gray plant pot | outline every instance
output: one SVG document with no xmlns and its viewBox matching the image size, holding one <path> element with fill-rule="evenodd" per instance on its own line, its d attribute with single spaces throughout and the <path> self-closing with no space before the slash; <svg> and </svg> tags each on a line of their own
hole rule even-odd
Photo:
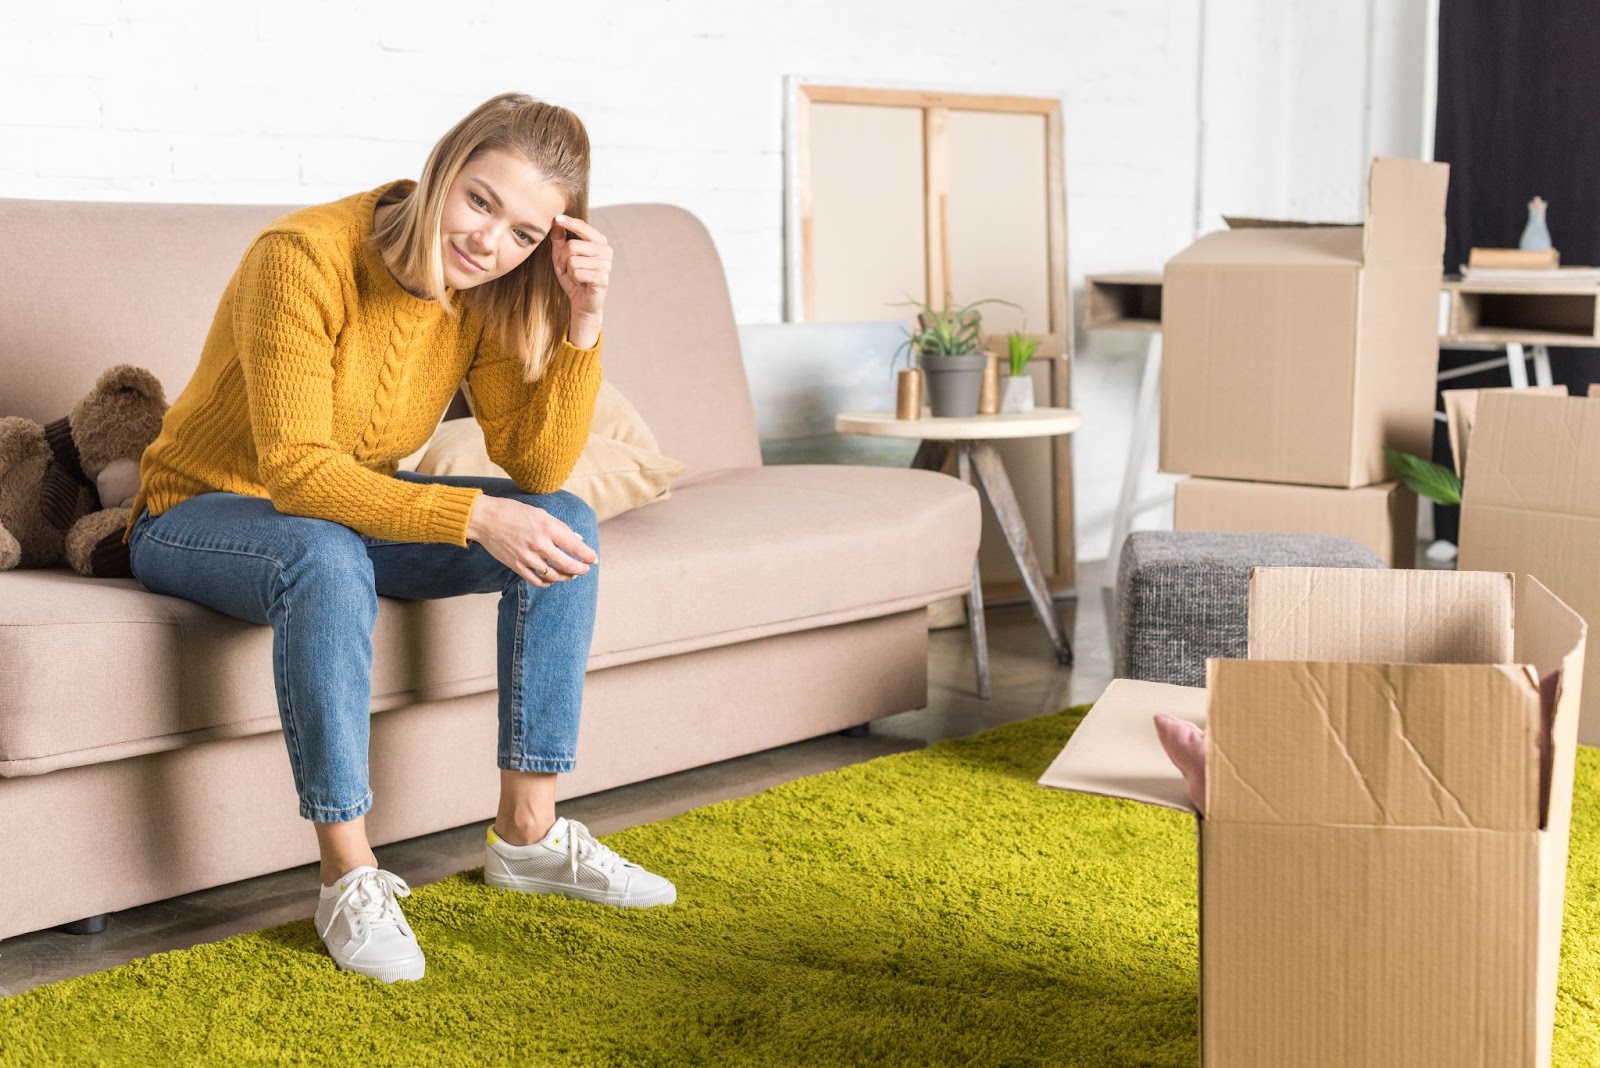
<svg viewBox="0 0 1600 1068">
<path fill-rule="evenodd" d="M 977 415 L 984 368 L 987 362 L 987 355 L 983 353 L 957 356 L 925 356 L 920 361 L 926 378 L 928 398 L 932 416 L 966 418 Z"/>
</svg>

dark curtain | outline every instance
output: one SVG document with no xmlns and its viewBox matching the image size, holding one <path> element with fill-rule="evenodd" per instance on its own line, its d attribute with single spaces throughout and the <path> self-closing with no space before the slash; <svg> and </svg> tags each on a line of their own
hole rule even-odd
<svg viewBox="0 0 1600 1068">
<path fill-rule="evenodd" d="M 1434 159 L 1450 162 L 1445 270 L 1456 273 L 1472 246 L 1515 247 L 1527 219 L 1526 201 L 1539 194 L 1549 203 L 1546 220 L 1563 265 L 1600 265 L 1600 1 L 1580 0 L 1440 0 Z M 1553 379 L 1579 394 L 1600 377 L 1600 356 L 1592 349 L 1551 349 Z M 1449 389 L 1507 385 L 1506 373 L 1502 370 L 1450 380 Z M 1457 509 L 1435 508 L 1436 535 L 1454 542 L 1458 523 Z M 1483 352 L 1441 351 L 1441 369 L 1461 366 L 1487 358 Z M 1435 460 L 1451 463 L 1443 424 L 1436 424 Z"/>
</svg>

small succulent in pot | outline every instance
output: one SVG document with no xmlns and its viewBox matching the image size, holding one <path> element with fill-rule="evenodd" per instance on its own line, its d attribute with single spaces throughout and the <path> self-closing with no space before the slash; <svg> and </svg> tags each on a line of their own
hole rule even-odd
<svg viewBox="0 0 1600 1068">
<path fill-rule="evenodd" d="M 964 306 L 953 306 L 948 292 L 940 309 L 914 299 L 896 305 L 918 308 L 916 331 L 908 328 L 906 339 L 896 351 L 893 361 L 896 365 L 903 354 L 911 364 L 921 365 L 925 378 L 930 406 L 935 417 L 969 417 L 977 414 L 983 369 L 988 357 L 982 348 L 980 305 L 989 303 L 1014 304 L 998 299 L 981 300 Z"/>
<path fill-rule="evenodd" d="M 1013 376 L 1020 376 L 1024 374 L 1028 362 L 1033 358 L 1041 344 L 1040 339 L 1029 337 L 1020 330 L 1014 330 L 1007 336 L 1009 373 Z"/>
<path fill-rule="evenodd" d="M 1034 380 L 1027 374 L 1027 364 L 1033 358 L 1040 346 L 1042 340 L 1029 337 L 1020 330 L 1014 330 L 1008 336 L 1008 376 L 1002 380 L 1000 411 L 1004 413 L 1024 413 L 1034 410 Z"/>
</svg>

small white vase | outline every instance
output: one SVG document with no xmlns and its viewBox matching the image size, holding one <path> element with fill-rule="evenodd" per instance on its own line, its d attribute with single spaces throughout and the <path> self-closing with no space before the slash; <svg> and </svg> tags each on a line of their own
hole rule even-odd
<svg viewBox="0 0 1600 1068">
<path fill-rule="evenodd" d="M 1552 241 L 1546 218 L 1547 203 L 1538 195 L 1527 203 L 1528 211 L 1527 223 L 1519 241 L 1519 248 L 1527 250 L 1546 250 L 1552 248 Z"/>
<path fill-rule="evenodd" d="M 1017 376 L 1006 375 L 1002 379 L 1002 388 L 1000 409 L 1001 413 L 1026 413 L 1034 410 L 1034 383 L 1032 377 L 1027 375 Z"/>
</svg>

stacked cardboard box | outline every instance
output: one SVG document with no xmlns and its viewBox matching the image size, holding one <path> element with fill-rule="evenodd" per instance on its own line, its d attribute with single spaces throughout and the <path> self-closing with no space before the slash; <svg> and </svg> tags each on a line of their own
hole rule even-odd
<svg viewBox="0 0 1600 1068">
<path fill-rule="evenodd" d="M 1347 489 L 1191 477 L 1175 487 L 1174 528 L 1181 531 L 1245 531 L 1330 534 L 1349 538 L 1371 550 L 1389 567 L 1410 567 L 1415 553 L 1417 507 L 1415 494 L 1397 481 Z"/>
<path fill-rule="evenodd" d="M 1229 219 L 1230 229 L 1206 235 L 1166 264 L 1163 284 L 1162 471 L 1200 476 L 1179 486 L 1175 518 L 1176 529 L 1229 529 L 1344 534 L 1368 544 L 1393 566 L 1409 565 L 1414 535 L 1415 496 L 1389 480 L 1384 446 L 1425 456 L 1431 452 L 1447 165 L 1380 157 L 1369 170 L 1367 218 L 1361 226 Z"/>
<path fill-rule="evenodd" d="M 1259 568 L 1251 575 L 1248 660 L 1209 660 L 1205 689 L 1118 680 L 1107 690 L 1039 781 L 1044 785 L 1192 810 L 1182 778 L 1162 751 L 1150 717 L 1164 712 L 1207 727 L 1205 809 L 1199 820 L 1200 999 L 1202 1063 L 1210 1067 L 1485 1065 L 1524 1068 L 1550 1065 L 1586 628 L 1582 619 L 1534 578 L 1479 572 Z"/>
</svg>

